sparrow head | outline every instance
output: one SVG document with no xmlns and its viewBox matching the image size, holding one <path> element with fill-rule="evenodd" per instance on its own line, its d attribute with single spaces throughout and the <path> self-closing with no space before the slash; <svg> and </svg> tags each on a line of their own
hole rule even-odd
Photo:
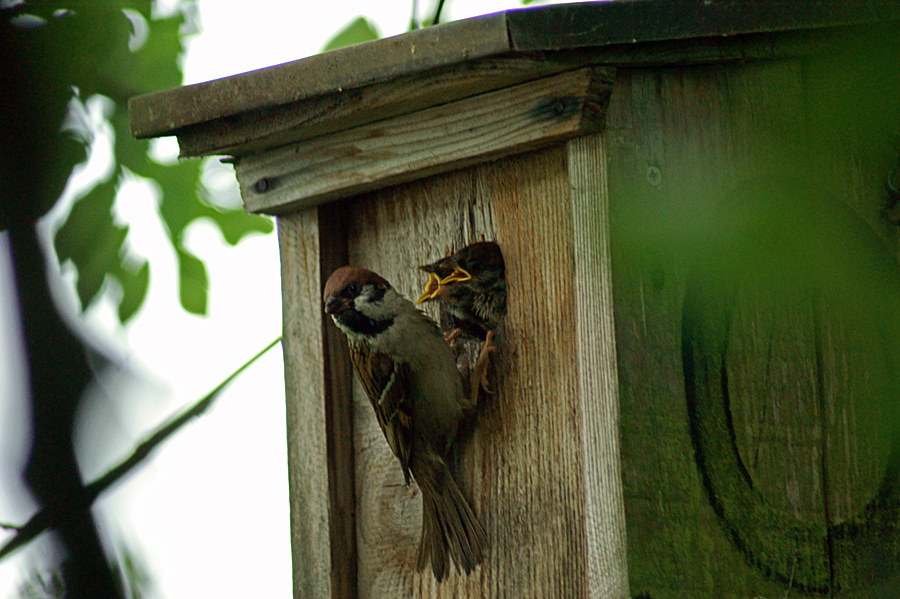
<svg viewBox="0 0 900 599">
<path fill-rule="evenodd" d="M 334 271 L 325 284 L 323 299 L 325 312 L 331 315 L 336 325 L 349 335 L 367 337 L 372 337 L 390 327 L 398 313 L 400 297 L 386 280 L 374 272 L 350 266 L 345 266 Z"/>
<path fill-rule="evenodd" d="M 428 301 L 443 299 L 452 302 L 454 296 L 458 296 L 461 291 L 476 293 L 482 291 L 487 291 L 499 282 L 505 280 L 505 266 L 499 245 L 494 242 L 478 242 L 465 247 L 451 256 L 419 267 L 430 275 L 425 289 L 416 302 L 418 304 Z"/>
</svg>

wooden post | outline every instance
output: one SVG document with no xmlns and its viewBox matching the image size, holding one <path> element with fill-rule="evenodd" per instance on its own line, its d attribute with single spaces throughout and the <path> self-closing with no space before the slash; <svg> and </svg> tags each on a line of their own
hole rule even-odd
<svg viewBox="0 0 900 599">
<path fill-rule="evenodd" d="M 135 99 L 131 106 L 136 135 L 178 134 L 183 155 L 230 154 L 247 210 L 277 214 L 282 263 L 294 597 L 545 597 L 550 598 L 893 597 L 900 574 L 900 414 L 896 408 L 900 346 L 900 269 L 896 263 L 897 231 L 883 218 L 884 178 L 898 161 L 900 121 L 900 5 L 891 0 L 728 3 L 676 0 L 585 4 L 515 11 L 428 29 L 231 78 Z M 490 557 L 468 577 L 454 572 L 442 584 L 414 568 L 422 502 L 415 484 L 407 486 L 349 363 L 345 342 L 320 307 L 323 280 L 347 262 L 377 271 L 408 297 L 418 296 L 425 278 L 417 268 L 482 237 L 499 242 L 507 265 L 508 312 L 498 338 L 496 387 L 465 437 L 460 481 L 492 539 Z"/>
</svg>

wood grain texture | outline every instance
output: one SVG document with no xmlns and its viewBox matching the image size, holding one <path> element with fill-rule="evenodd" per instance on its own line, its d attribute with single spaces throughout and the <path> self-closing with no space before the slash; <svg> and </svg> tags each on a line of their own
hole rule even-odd
<svg viewBox="0 0 900 599">
<path fill-rule="evenodd" d="M 325 362 L 320 300 L 318 215 L 315 209 L 278 218 L 278 229 L 282 269 L 283 335 L 288 440 L 288 460 L 294 597 L 332 597 L 328 470 L 327 439 L 325 408 Z"/>
<path fill-rule="evenodd" d="M 484 207 L 473 204 L 474 180 L 472 172 L 463 171 L 386 189 L 362 196 L 344 205 L 349 231 L 349 263 L 371 269 L 388 279 L 398 291 L 410 298 L 418 296 L 426 277 L 416 267 L 444 255 L 449 247 L 458 248 L 482 234 L 491 234 L 485 227 Z M 431 596 L 427 585 L 434 585 L 430 569 L 420 574 L 415 571 L 415 557 L 421 529 L 421 497 L 416 485 L 405 486 L 399 463 L 391 452 L 376 421 L 369 401 L 359 385 L 354 383 L 357 458 L 356 469 L 358 505 L 360 598 Z M 452 570 L 450 576 L 440 587 L 447 589 L 467 589 L 477 598 L 476 573 L 469 582 Z M 476 502 L 472 505 L 484 523 L 483 507 Z M 461 487 L 472 497 L 467 481 L 460 480 Z M 438 311 L 431 305 L 426 307 L 435 318 Z"/>
<path fill-rule="evenodd" d="M 460 483 L 488 531 L 492 544 L 490 558 L 469 577 L 452 572 L 448 580 L 438 586 L 429 572 L 415 573 L 414 560 L 421 524 L 421 500 L 416 486 L 405 487 L 399 465 L 389 450 L 361 388 L 354 384 L 360 597 L 582 597 L 587 595 L 584 489 L 577 350 L 575 344 L 575 289 L 572 274 L 575 257 L 566 148 L 562 146 L 480 165 L 363 195 L 346 204 L 350 262 L 379 272 L 408 297 L 419 294 L 426 278 L 416 267 L 483 237 L 498 240 L 504 252 L 510 289 L 509 310 L 500 340 L 500 372 L 496 393 L 485 400 L 474 430 L 463 435 Z M 427 308 L 439 318 L 433 305 Z"/>
<path fill-rule="evenodd" d="M 587 544 L 587 596 L 607 599 L 630 598 L 627 567 L 627 542 L 621 468 L 619 403 L 609 222 L 608 212 L 609 206 L 606 155 L 602 137 L 598 134 L 571 140 L 567 145 L 569 178 L 572 204 L 576 330 L 580 414 L 583 430 L 585 509 L 585 533 Z"/>
<path fill-rule="evenodd" d="M 835 123 L 817 120 L 825 90 L 854 89 L 822 64 L 788 60 L 678 69 L 622 70 L 612 96 L 606 133 L 613 232 L 616 330 L 619 356 L 623 459 L 631 589 L 658 599 L 677 597 L 867 596 L 867 588 L 891 580 L 896 541 L 891 504 L 884 491 L 895 483 L 893 421 L 880 398 L 893 380 L 883 352 L 893 320 L 881 292 L 895 287 L 892 261 L 879 246 L 884 227 L 875 226 L 879 205 L 871 191 L 879 187 L 869 164 L 853 164 L 855 136 L 866 131 L 851 124 L 854 134 L 823 155 L 815 140 Z M 835 114 L 847 106 L 835 102 Z"/>
<path fill-rule="evenodd" d="M 710 597 L 781 596 L 785 590 L 749 565 L 722 527 L 709 504 L 695 459 L 681 357 L 681 310 L 694 256 L 710 251 L 703 242 L 721 234 L 715 227 L 714 194 L 784 165 L 784 155 L 801 155 L 802 105 L 794 93 L 800 86 L 799 65 L 787 63 L 768 73 L 760 62 L 744 69 L 723 67 L 621 72 L 611 100 L 607 133 L 614 256 L 615 313 L 621 387 L 622 444 L 631 590 L 660 599 L 685 596 Z"/>
<path fill-rule="evenodd" d="M 580 597 L 587 595 L 583 462 L 576 354 L 573 271 L 575 258 L 566 150 L 562 146 L 479 166 L 479 194 L 492 198 L 494 220 L 507 264 L 508 298 L 506 375 L 497 397 L 481 422 L 484 438 L 483 466 L 486 477 L 494 477 L 481 493 L 491 507 L 491 536 L 496 544 L 483 586 L 487 596 Z"/>
<path fill-rule="evenodd" d="M 419 73 L 413 73 L 362 87 L 335 90 L 331 93 L 276 106 L 258 109 L 183 128 L 178 133 L 180 156 L 225 155 L 238 157 L 333 133 L 514 85 L 591 64 L 590 56 L 580 55 L 554 58 L 526 56 L 494 56 Z"/>
<path fill-rule="evenodd" d="M 270 67 L 215 80 L 134 97 L 129 102 L 133 135 L 138 138 L 171 134 L 177 129 L 239 114 L 291 103 L 299 100 L 335 93 L 397 78 L 402 76 L 507 53 L 509 46 L 505 14 L 493 14 L 482 18 L 446 23 L 363 44 L 358 44 Z"/>
<path fill-rule="evenodd" d="M 331 317 L 322 313 L 323 356 L 325 365 L 325 392 L 324 396 L 328 469 L 332 592 L 331 599 L 355 599 L 358 595 L 355 476 L 354 411 L 352 396 L 352 370 L 346 338 L 333 324 Z M 342 210 L 338 204 L 318 206 L 319 266 L 319 281 L 323 283 L 335 269 L 348 263 L 347 232 Z"/>
<path fill-rule="evenodd" d="M 307 206 L 430 175 L 542 146 L 597 130 L 601 125 L 609 90 L 609 70 L 588 68 L 540 79 L 520 85 L 344 131 L 328 137 L 298 143 L 240 160 L 235 167 L 246 209 L 252 212 L 275 213 Z"/>
<path fill-rule="evenodd" d="M 235 115 L 257 115 L 264 119 L 265 111 L 312 98 L 320 98 L 393 79 L 430 73 L 441 67 L 455 67 L 486 58 L 514 55 L 543 55 L 598 50 L 597 58 L 605 64 L 636 64 L 644 66 L 684 62 L 687 55 L 716 62 L 728 57 L 742 58 L 743 40 L 769 33 L 763 45 L 777 52 L 780 37 L 769 32 L 811 31 L 843 26 L 898 22 L 900 11 L 892 0 L 812 0 L 787 4 L 780 0 L 762 0 L 751 5 L 686 0 L 666 2 L 664 7 L 640 2 L 594 3 L 542 7 L 537 10 L 518 10 L 438 25 L 231 77 L 131 98 L 132 132 L 137 137 L 172 135 L 191 127 L 200 129 L 200 135 L 215 136 Z M 693 51 L 699 46 L 706 48 L 698 54 Z M 617 56 L 622 62 L 605 60 Z"/>
</svg>

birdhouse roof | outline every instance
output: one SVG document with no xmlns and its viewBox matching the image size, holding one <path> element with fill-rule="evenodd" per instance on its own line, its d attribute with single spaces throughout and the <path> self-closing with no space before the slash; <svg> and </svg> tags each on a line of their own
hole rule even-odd
<svg viewBox="0 0 900 599">
<path fill-rule="evenodd" d="M 645 66 L 669 64 L 694 64 L 785 55 L 814 51 L 815 46 L 828 42 L 828 31 L 900 20 L 900 4 L 894 0 L 673 0 L 663 1 L 629 0 L 559 5 L 515 10 L 439 25 L 229 77 L 134 97 L 129 103 L 133 136 L 143 138 L 178 135 L 182 156 L 243 155 L 334 132 L 591 64 Z"/>
</svg>

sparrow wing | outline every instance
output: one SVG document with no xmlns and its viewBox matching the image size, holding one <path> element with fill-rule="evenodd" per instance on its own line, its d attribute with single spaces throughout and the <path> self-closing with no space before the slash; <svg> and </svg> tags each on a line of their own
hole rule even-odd
<svg viewBox="0 0 900 599">
<path fill-rule="evenodd" d="M 393 452 L 400 461 L 407 484 L 410 480 L 409 464 L 413 430 L 413 414 L 409 398 L 410 374 L 408 365 L 394 360 L 390 356 L 372 351 L 364 344 L 351 344 L 351 359 L 373 407 L 379 424 Z"/>
</svg>

